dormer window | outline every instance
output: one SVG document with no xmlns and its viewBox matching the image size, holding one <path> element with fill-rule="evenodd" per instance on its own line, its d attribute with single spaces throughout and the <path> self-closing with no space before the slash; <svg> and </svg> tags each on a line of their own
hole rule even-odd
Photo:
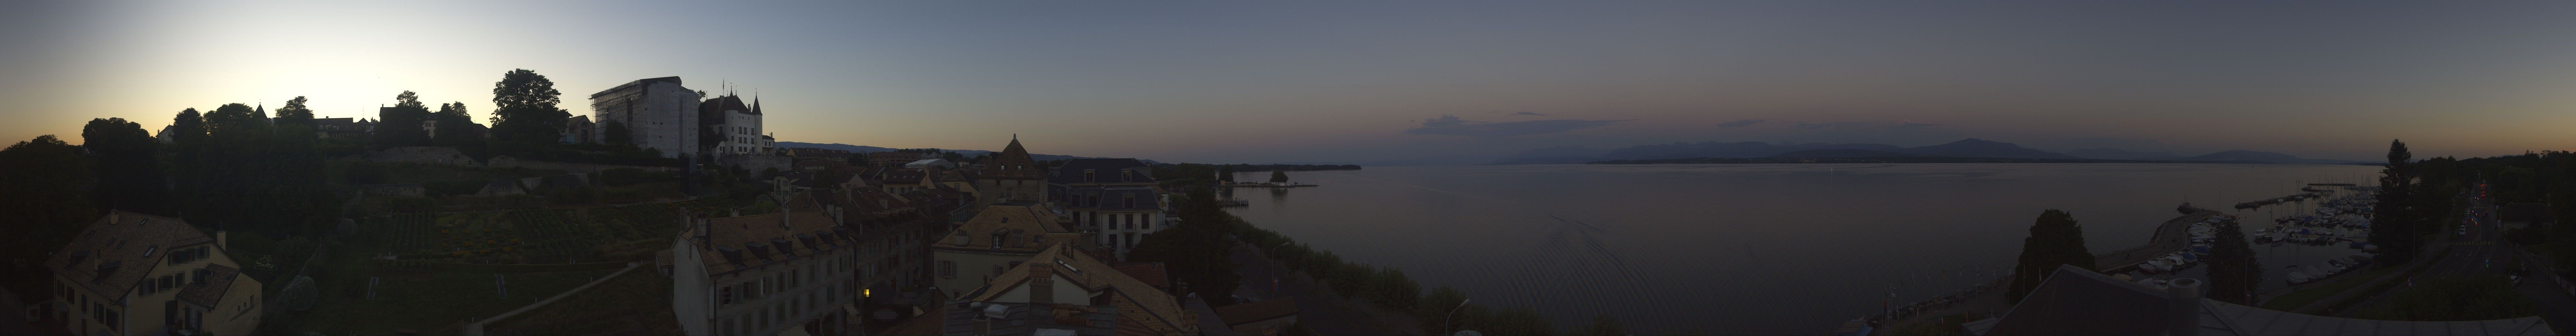
<svg viewBox="0 0 2576 336">
<path fill-rule="evenodd" d="M 1089 183 L 1090 182 L 1096 182 L 1096 174 L 1095 170 L 1089 169 L 1085 169 L 1083 172 L 1083 182 Z"/>
<path fill-rule="evenodd" d="M 1121 182 L 1133 182 L 1133 176 L 1134 171 L 1131 169 L 1121 169 L 1122 176 L 1121 177 Z"/>
</svg>

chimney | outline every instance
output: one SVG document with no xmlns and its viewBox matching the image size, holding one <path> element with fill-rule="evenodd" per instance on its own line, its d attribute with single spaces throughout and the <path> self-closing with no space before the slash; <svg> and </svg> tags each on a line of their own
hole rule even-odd
<svg viewBox="0 0 2576 336">
<path fill-rule="evenodd" d="M 706 218 L 701 214 L 696 214 L 691 216 L 696 227 L 698 244 L 702 250 L 711 250 L 713 247 L 711 239 L 711 226 Z"/>
<path fill-rule="evenodd" d="M 792 222 L 792 213 L 787 208 L 781 207 L 779 214 L 781 219 L 780 223 L 782 230 L 793 231 Z"/>
<path fill-rule="evenodd" d="M 741 212 L 742 208 L 738 206 L 729 208 L 729 217 L 737 217 L 741 216 Z"/>
<path fill-rule="evenodd" d="M 220 251 L 228 251 L 228 245 L 227 232 L 223 230 L 217 230 L 214 235 L 215 245 L 216 249 Z"/>
<path fill-rule="evenodd" d="M 2201 321 L 2202 297 L 2201 288 L 2203 281 L 2191 278 L 2176 278 L 2167 283 L 2170 287 L 2169 322 L 2167 335 L 2186 336 L 2196 336 L 2200 330 Z"/>
<path fill-rule="evenodd" d="M 1052 299 L 1053 291 L 1052 284 L 1053 271 L 1052 266 L 1044 263 L 1032 263 L 1028 283 L 1030 302 L 1037 305 L 1050 305 L 1054 303 Z"/>
<path fill-rule="evenodd" d="M 119 218 L 119 211 L 111 211 L 106 217 L 108 223 L 112 225 L 118 222 Z"/>
</svg>

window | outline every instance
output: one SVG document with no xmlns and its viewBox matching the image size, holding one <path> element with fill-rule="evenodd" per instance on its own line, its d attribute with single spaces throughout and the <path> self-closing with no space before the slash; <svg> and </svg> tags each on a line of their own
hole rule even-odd
<svg viewBox="0 0 2576 336">
<path fill-rule="evenodd" d="M 939 262 L 938 271 L 940 276 L 944 278 L 956 278 L 956 264 L 952 261 L 943 260 Z"/>
<path fill-rule="evenodd" d="M 1155 221 L 1150 217 L 1146 217 L 1143 223 L 1143 229 L 1148 230 L 1154 230 Z"/>
<path fill-rule="evenodd" d="M 732 304 L 736 295 L 735 291 L 737 287 L 729 286 L 724 286 L 719 289 L 718 304 Z"/>
<path fill-rule="evenodd" d="M 1122 207 L 1131 209 L 1135 207 L 1135 200 L 1133 195 L 1127 195 L 1123 197 L 1123 203 Z"/>
</svg>

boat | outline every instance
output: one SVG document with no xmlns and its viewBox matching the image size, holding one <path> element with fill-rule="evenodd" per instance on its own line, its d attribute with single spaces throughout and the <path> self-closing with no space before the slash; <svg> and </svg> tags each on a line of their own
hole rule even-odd
<svg viewBox="0 0 2576 336">
<path fill-rule="evenodd" d="M 2178 252 L 2175 256 L 2187 262 L 2196 262 L 2200 260 L 2199 256 L 2186 252 Z"/>
<path fill-rule="evenodd" d="M 2293 271 L 2288 273 L 2287 277 L 2290 284 L 2293 285 L 2297 285 L 2309 282 L 2315 279 L 2308 274 L 2300 271 Z"/>
</svg>

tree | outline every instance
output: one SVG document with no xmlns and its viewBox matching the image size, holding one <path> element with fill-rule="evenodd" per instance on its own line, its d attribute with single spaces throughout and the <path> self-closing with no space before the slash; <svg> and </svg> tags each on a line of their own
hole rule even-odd
<svg viewBox="0 0 2576 336">
<path fill-rule="evenodd" d="M 381 146 L 410 146 L 419 144 L 427 139 L 427 134 L 422 128 L 422 123 L 430 118 L 429 111 L 420 101 L 417 94 L 411 91 L 403 91 L 395 97 L 397 102 L 394 106 L 381 110 L 374 132 L 377 144 Z"/>
<path fill-rule="evenodd" d="M 2389 264 L 2404 263 L 2414 257 L 2419 239 L 2418 218 L 2414 208 L 2415 202 L 2412 196 L 2417 194 L 2410 152 L 2402 141 L 2393 140 L 2387 157 L 2388 163 L 2380 180 L 2381 191 L 2375 206 L 2372 230 L 2369 235 L 2371 242 L 2381 248 L 2376 258 L 2378 262 Z"/>
<path fill-rule="evenodd" d="M 1217 175 L 1218 181 L 1229 184 L 1235 182 L 1233 165 L 1219 165 Z"/>
<path fill-rule="evenodd" d="M 2207 297 L 2224 302 L 2251 306 L 2262 276 L 2262 266 L 2244 236 L 2238 223 L 2231 219 L 2216 225 L 2215 236 L 2208 259 L 2209 288 Z"/>
<path fill-rule="evenodd" d="M 2055 209 L 2046 209 L 2037 219 L 2026 239 L 2007 297 L 2010 301 L 2017 302 L 2034 289 L 2061 265 L 2069 265 L 2088 270 L 2096 270 L 2095 256 L 2089 252 L 2084 244 L 2080 225 L 2069 213 Z"/>
<path fill-rule="evenodd" d="M 503 79 L 497 82 L 493 90 L 495 106 L 492 119 L 494 140 L 524 143 L 553 143 L 559 140 L 569 112 L 557 107 L 561 100 L 560 93 L 546 77 L 526 69 L 517 69 L 504 73 Z"/>
<path fill-rule="evenodd" d="M 438 126 L 431 138 L 444 141 L 471 141 L 480 139 L 471 139 L 467 131 L 471 128 L 466 125 L 473 124 L 473 120 L 466 106 L 460 102 L 442 103 L 436 112 L 432 113 L 428 120 L 435 120 Z"/>
<path fill-rule="evenodd" d="M 1269 180 L 1273 183 L 1280 183 L 1289 182 L 1288 176 L 1282 171 L 1278 171 L 1274 170 Z"/>
<path fill-rule="evenodd" d="M 603 128 L 602 135 L 606 144 L 622 146 L 627 145 L 632 145 L 632 139 L 633 137 L 631 129 L 621 121 L 609 120 L 601 123 L 601 127 Z"/>
<path fill-rule="evenodd" d="M 307 107 L 307 98 L 303 96 L 298 96 L 287 101 L 284 106 L 274 112 L 274 123 L 279 125 L 294 124 L 311 126 L 313 122 L 314 115 L 312 110 Z"/>
<path fill-rule="evenodd" d="M 9 233 L 0 236 L 0 269 L 7 269 L 12 276 L 0 277 L 0 281 L 7 281 L 14 290 L 42 290 L 40 286 L 29 286 L 27 282 L 50 278 L 46 269 L 40 266 L 46 254 L 72 240 L 86 222 L 97 217 L 83 186 L 91 182 L 90 169 L 79 148 L 62 141 L 53 135 L 42 135 L 27 141 L 22 141 L 0 150 L 0 215 L 0 229 Z"/>
<path fill-rule="evenodd" d="M 94 193 L 94 205 L 101 210 L 124 210 L 144 213 L 165 214 L 168 186 L 158 158 L 159 142 L 138 124 L 120 118 L 92 119 L 83 129 L 84 147 L 93 154 L 91 171 L 99 180 Z"/>
</svg>

